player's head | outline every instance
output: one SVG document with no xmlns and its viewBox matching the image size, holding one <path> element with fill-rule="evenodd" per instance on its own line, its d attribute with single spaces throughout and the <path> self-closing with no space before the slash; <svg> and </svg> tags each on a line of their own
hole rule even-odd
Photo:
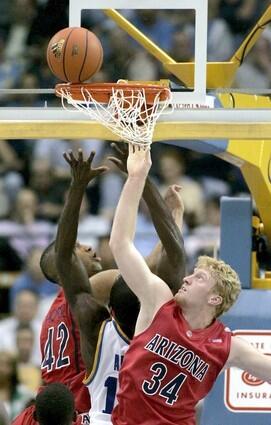
<svg viewBox="0 0 271 425">
<path fill-rule="evenodd" d="M 73 395 L 69 389 L 65 385 L 61 383 L 52 383 L 47 386 L 37 395 L 35 403 L 35 410 L 33 415 L 35 420 L 41 425 L 71 425 L 76 418 L 74 399 Z"/>
<path fill-rule="evenodd" d="M 113 317 L 115 317 L 118 323 L 125 334 L 131 339 L 133 336 L 137 318 L 139 313 L 140 307 L 139 301 L 135 294 L 132 292 L 125 282 L 121 275 L 119 275 L 111 289 L 109 306 L 112 310 Z"/>
<path fill-rule="evenodd" d="M 241 285 L 240 280 L 236 272 L 227 264 L 223 261 L 206 256 L 199 257 L 193 273 L 189 276 L 185 277 L 181 288 L 176 295 L 175 299 L 182 307 L 197 308 L 202 310 L 207 308 L 213 312 L 213 316 L 217 317 L 229 310 L 236 300 L 241 290 Z"/>
<path fill-rule="evenodd" d="M 101 262 L 100 258 L 96 256 L 96 252 L 90 247 L 76 242 L 75 249 L 76 254 L 81 260 L 86 270 L 89 277 L 102 270 Z M 43 252 L 41 256 L 40 262 L 40 266 L 45 278 L 54 283 L 58 283 L 59 279 L 56 267 L 55 256 L 55 241 L 51 242 Z"/>
</svg>

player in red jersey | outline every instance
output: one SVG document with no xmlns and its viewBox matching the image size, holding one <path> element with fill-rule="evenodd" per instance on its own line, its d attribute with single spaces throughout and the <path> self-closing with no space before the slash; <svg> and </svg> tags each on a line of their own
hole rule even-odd
<svg viewBox="0 0 271 425">
<path fill-rule="evenodd" d="M 43 384 L 45 385 L 55 382 L 60 382 L 66 385 L 74 394 L 76 410 L 78 414 L 76 425 L 88 423 L 87 415 L 90 408 L 90 400 L 88 391 L 83 384 L 82 381 L 85 375 L 85 367 L 81 356 L 79 331 L 64 295 L 64 291 L 61 289 L 53 302 L 43 322 L 40 337 L 40 343 L 42 358 L 41 364 L 42 380 Z M 76 253 L 81 260 L 87 276 L 91 277 L 102 271 L 101 260 L 90 247 L 77 243 L 76 248 Z M 44 251 L 41 257 L 40 264 L 42 271 L 46 278 L 54 283 L 58 283 L 58 276 L 55 265 L 54 258 L 54 241 Z M 16 417 L 12 425 L 37 425 L 33 417 L 33 407 L 31 406 Z M 91 179 L 106 171 L 107 167 L 91 168 Z M 97 281 L 103 280 L 105 285 L 108 283 L 108 272 L 103 272 Z M 113 270 L 110 274 L 111 281 L 118 273 Z M 94 152 L 91 157 L 90 164 L 94 157 Z M 93 287 L 95 287 L 96 281 L 94 278 Z"/>
<path fill-rule="evenodd" d="M 235 336 L 216 318 L 229 309 L 238 297 L 241 287 L 238 276 L 230 266 L 221 261 L 208 257 L 200 257 L 193 273 L 183 279 L 183 285 L 174 297 L 165 282 L 151 272 L 140 254 L 136 249 L 133 242 L 137 210 L 147 175 L 151 165 L 151 160 L 149 148 L 130 145 L 127 164 L 128 178 L 124 186 L 116 211 L 111 234 L 110 245 L 120 271 L 127 284 L 138 297 L 140 301 L 140 311 L 136 326 L 135 335 L 125 356 L 119 376 L 120 390 L 117 396 L 119 403 L 113 411 L 112 418 L 113 425 L 173 425 L 177 424 L 188 425 L 195 425 L 195 404 L 210 391 L 218 375 L 223 368 L 233 366 L 241 368 L 266 381 L 271 381 L 271 358 L 259 352 L 242 339 Z"/>
</svg>

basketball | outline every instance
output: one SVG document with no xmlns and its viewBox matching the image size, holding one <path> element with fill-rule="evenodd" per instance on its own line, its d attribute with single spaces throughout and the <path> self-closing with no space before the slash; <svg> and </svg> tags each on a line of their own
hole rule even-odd
<svg viewBox="0 0 271 425">
<path fill-rule="evenodd" d="M 54 35 L 49 42 L 47 50 L 47 60 L 49 67 L 54 75 L 61 80 L 74 83 L 84 82 L 98 72 L 102 64 L 103 58 L 103 48 L 98 38 L 93 32 L 81 27 L 69 27 L 61 30 Z"/>
</svg>

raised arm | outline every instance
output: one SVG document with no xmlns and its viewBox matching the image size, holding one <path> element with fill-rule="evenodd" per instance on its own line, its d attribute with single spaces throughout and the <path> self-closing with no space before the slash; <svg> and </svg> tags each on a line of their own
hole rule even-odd
<svg viewBox="0 0 271 425">
<path fill-rule="evenodd" d="M 76 246 L 76 242 L 80 207 L 88 183 L 99 174 L 105 171 L 106 167 L 101 167 L 94 169 L 91 166 L 94 156 L 94 152 L 91 153 L 87 160 L 84 160 L 82 150 L 78 150 L 78 159 L 76 159 L 72 152 L 66 153 L 63 156 L 70 166 L 72 177 L 71 182 L 63 210 L 59 221 L 55 245 L 56 261 L 57 269 L 60 281 L 65 293 L 66 298 L 78 324 L 81 338 L 81 351 L 87 369 L 91 369 L 93 361 L 93 356 L 96 344 L 99 327 L 102 320 L 108 316 L 107 310 L 102 306 L 96 302 L 91 293 L 89 280 L 85 266 L 77 253 L 82 247 Z M 82 255 L 92 255 L 86 252 Z"/>
<path fill-rule="evenodd" d="M 110 246 L 121 274 L 129 287 L 137 296 L 141 303 L 141 309 L 148 310 L 148 314 L 152 315 L 157 308 L 162 304 L 172 298 L 171 292 L 164 282 L 158 277 L 151 272 L 144 259 L 135 247 L 133 241 L 135 232 L 136 220 L 139 203 L 144 187 L 146 178 L 151 165 L 151 159 L 149 149 L 145 147 L 135 146 L 129 143 L 129 154 L 127 163 L 128 177 L 121 194 L 114 218 L 110 241 Z"/>
<path fill-rule="evenodd" d="M 243 339 L 233 335 L 230 353 L 228 360 L 224 368 L 231 367 L 237 367 L 246 371 L 258 378 L 271 383 L 271 357 L 262 353 L 254 348 L 253 346 Z"/>
<path fill-rule="evenodd" d="M 178 193 L 177 187 L 173 186 L 169 188 L 167 199 L 168 203 L 162 198 L 157 188 L 147 175 L 143 193 L 143 197 L 147 204 L 156 230 L 162 244 L 157 246 L 146 260 L 152 271 L 164 280 L 168 285 L 174 294 L 178 291 L 182 282 L 185 272 L 185 253 L 183 240 L 181 232 L 183 213 L 183 205 Z M 127 163 L 127 150 L 124 145 L 121 148 L 115 144 L 112 145 L 116 152 L 118 157 L 109 157 L 109 159 L 117 165 L 123 172 L 127 172 L 126 161 Z"/>
<path fill-rule="evenodd" d="M 170 185 L 163 200 L 155 185 L 151 183 L 158 197 L 156 206 L 156 200 L 152 201 L 152 216 L 156 229 L 161 241 L 156 248 L 156 252 L 152 252 L 149 258 L 154 265 L 153 272 L 166 282 L 174 295 L 180 289 L 185 273 L 185 262 L 186 258 L 183 240 L 181 232 L 183 221 L 184 206 L 181 196 L 181 187 L 177 185 Z M 148 184 L 146 181 L 145 190 Z"/>
</svg>

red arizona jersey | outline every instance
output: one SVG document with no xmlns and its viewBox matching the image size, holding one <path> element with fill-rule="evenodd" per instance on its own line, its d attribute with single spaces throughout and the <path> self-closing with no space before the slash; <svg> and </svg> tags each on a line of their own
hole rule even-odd
<svg viewBox="0 0 271 425">
<path fill-rule="evenodd" d="M 222 369 L 229 355 L 231 339 L 231 332 L 227 331 L 222 323 L 216 320 L 212 325 L 205 329 L 191 331 L 179 307 L 173 299 L 162 306 L 155 316 L 151 324 L 145 331 L 134 337 L 124 359 L 119 377 L 120 389 L 117 397 L 119 403 L 113 411 L 112 419 L 113 425 L 195 425 L 195 407 L 198 401 L 206 396 L 212 387 L 218 375 Z"/>
<path fill-rule="evenodd" d="M 90 401 L 88 391 L 82 382 L 85 375 L 85 370 L 80 351 L 80 342 L 79 331 L 75 323 L 64 295 L 64 291 L 61 289 L 52 304 L 43 322 L 40 337 L 40 343 L 42 358 L 41 367 L 42 379 L 44 384 L 48 384 L 54 382 L 60 382 L 67 385 L 73 393 L 75 398 L 76 408 L 79 412 L 88 412 L 90 408 Z"/>
</svg>

